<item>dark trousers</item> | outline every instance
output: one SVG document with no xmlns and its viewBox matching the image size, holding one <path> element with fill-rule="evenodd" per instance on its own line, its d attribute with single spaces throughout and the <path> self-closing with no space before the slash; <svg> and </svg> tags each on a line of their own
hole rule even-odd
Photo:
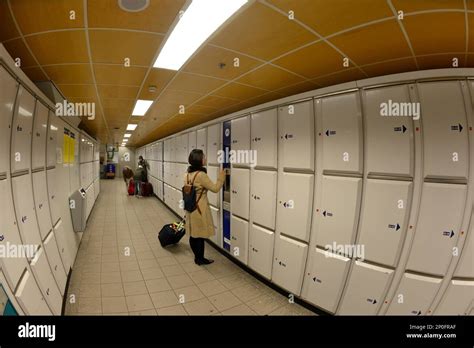
<svg viewBox="0 0 474 348">
<path fill-rule="evenodd" d="M 197 260 L 203 260 L 204 258 L 204 253 L 205 243 L 204 238 L 194 238 L 190 236 L 190 246 L 195 256 L 196 261 Z"/>
</svg>

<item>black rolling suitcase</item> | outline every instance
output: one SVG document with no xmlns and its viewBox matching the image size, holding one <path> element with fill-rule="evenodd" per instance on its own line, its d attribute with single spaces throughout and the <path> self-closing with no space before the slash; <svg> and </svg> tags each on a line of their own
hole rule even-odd
<svg viewBox="0 0 474 348">
<path fill-rule="evenodd" d="M 177 244 L 182 238 L 185 234 L 184 221 L 183 222 L 164 225 L 158 235 L 158 238 L 162 247 L 165 247 L 169 245 Z"/>
</svg>

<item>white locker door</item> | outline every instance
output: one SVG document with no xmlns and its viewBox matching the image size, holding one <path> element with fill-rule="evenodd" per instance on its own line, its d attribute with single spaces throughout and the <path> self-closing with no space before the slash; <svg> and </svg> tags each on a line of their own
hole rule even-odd
<svg viewBox="0 0 474 348">
<path fill-rule="evenodd" d="M 60 220 L 54 227 L 54 235 L 58 246 L 58 250 L 60 255 L 63 266 L 68 275 L 73 263 L 73 257 L 70 252 L 67 246 L 67 242 L 63 226 Z"/>
<path fill-rule="evenodd" d="M 248 169 L 236 168 L 232 168 L 231 173 L 231 183 L 230 187 L 231 191 L 231 212 L 236 215 L 245 219 L 249 220 L 249 196 L 250 174 Z"/>
<path fill-rule="evenodd" d="M 16 214 L 21 236 L 24 244 L 33 245 L 37 246 L 41 244 L 41 239 L 35 213 L 35 206 L 31 192 L 33 191 L 30 176 L 31 175 L 27 174 L 12 178 L 13 198 Z"/>
<path fill-rule="evenodd" d="M 376 315 L 385 295 L 393 275 L 393 270 L 376 266 L 360 261 L 355 261 L 354 265 L 349 278 L 347 287 L 339 309 L 337 314 L 348 315 Z"/>
<path fill-rule="evenodd" d="M 157 148 L 157 156 L 158 154 L 157 159 L 158 161 L 162 161 L 163 159 L 163 142 L 159 142 Z"/>
<path fill-rule="evenodd" d="M 196 131 L 192 131 L 188 133 L 188 140 L 189 152 L 193 151 L 192 150 L 197 148 L 197 136 Z"/>
<path fill-rule="evenodd" d="M 408 106 L 410 102 L 408 87 L 407 85 L 394 86 L 363 90 L 364 112 L 366 116 L 366 145 L 367 157 L 366 161 L 368 174 L 384 174 L 400 176 L 413 176 L 413 152 L 414 148 L 413 143 L 413 122 L 411 117 L 390 117 L 392 114 L 392 108 L 404 105 Z"/>
<path fill-rule="evenodd" d="M 207 150 L 207 135 L 206 128 L 201 129 L 197 130 L 196 134 L 196 148 L 199 149 L 203 150 L 205 153 Z"/>
<path fill-rule="evenodd" d="M 474 298 L 474 281 L 462 280 L 451 280 L 451 281 L 442 299 L 435 312 L 436 315 L 468 315 L 469 313 L 471 303 Z"/>
<path fill-rule="evenodd" d="M 419 83 L 418 90 L 421 104 L 423 128 L 424 150 L 424 170 L 425 177 L 437 178 L 446 177 L 465 179 L 468 174 L 468 128 L 466 122 L 466 113 L 460 81 L 445 81 L 441 82 Z"/>
<path fill-rule="evenodd" d="M 157 163 L 157 179 L 162 180 L 163 178 L 162 172 L 163 168 L 163 162 L 159 161 Z"/>
<path fill-rule="evenodd" d="M 13 119 L 12 135 L 11 142 L 12 146 L 11 157 L 11 173 L 29 169 L 31 162 L 31 143 L 33 122 L 33 118 L 36 100 L 30 93 L 21 86 L 20 86 L 17 99 L 16 108 Z"/>
<path fill-rule="evenodd" d="M 350 264 L 350 259 L 337 254 L 335 254 L 316 248 L 313 250 L 313 256 L 309 273 L 305 278 L 305 292 L 303 298 L 312 303 L 332 313 L 336 311 Z"/>
<path fill-rule="evenodd" d="M 180 138 L 181 156 L 179 161 L 183 163 L 187 163 L 188 161 L 188 157 L 191 150 L 189 149 L 188 140 L 188 134 L 184 134 L 180 136 Z"/>
<path fill-rule="evenodd" d="M 257 153 L 257 168 L 277 168 L 277 144 L 278 140 L 277 121 L 277 108 L 268 110 L 252 114 L 251 119 L 251 148 Z"/>
<path fill-rule="evenodd" d="M 218 158 L 217 153 L 220 147 L 220 124 L 217 124 L 207 127 L 207 154 L 206 152 L 207 159 L 207 163 L 210 164 L 218 164 Z"/>
<path fill-rule="evenodd" d="M 455 277 L 468 278 L 474 278 L 474 236 L 473 238 L 474 232 L 474 210 L 471 217 L 470 229 L 466 237 L 458 265 L 457 266 L 454 275 Z"/>
<path fill-rule="evenodd" d="M 50 167 L 55 166 L 57 162 L 57 155 L 56 151 L 57 145 L 57 137 L 58 129 L 56 116 L 51 112 L 49 112 L 49 123 L 47 135 L 47 158 L 46 156 L 47 166 Z"/>
<path fill-rule="evenodd" d="M 170 183 L 170 168 L 171 164 L 168 162 L 164 162 L 163 165 L 163 172 L 164 176 L 163 178 L 165 183 Z"/>
<path fill-rule="evenodd" d="M 61 294 L 64 295 L 64 291 L 66 286 L 67 278 L 58 250 L 58 247 L 54 235 L 54 233 L 50 233 L 44 242 L 44 247 L 51 269 L 57 285 Z"/>
<path fill-rule="evenodd" d="M 362 173 L 362 122 L 358 92 L 343 94 L 328 97 L 315 101 L 321 104 L 320 108 L 322 120 L 322 131 L 321 135 L 323 139 L 323 167 L 324 171 L 343 172 Z"/>
<path fill-rule="evenodd" d="M 314 170 L 314 135 L 315 131 L 314 124 L 314 116 L 312 102 L 308 101 L 279 107 L 278 111 L 279 117 L 279 139 L 281 151 L 279 155 L 281 166 L 285 169 L 301 169 Z"/>
<path fill-rule="evenodd" d="M 248 266 L 269 280 L 271 278 L 273 258 L 274 236 L 274 232 L 258 226 L 252 225 L 249 237 L 249 249 Z"/>
<path fill-rule="evenodd" d="M 354 243 L 355 235 L 357 230 L 360 206 L 360 199 L 362 179 L 358 178 L 337 177 L 323 176 L 322 193 L 322 201 L 319 213 L 321 217 L 320 228 L 317 232 L 316 239 L 318 245 L 324 248 L 328 245 L 333 245 L 333 243 L 346 245 Z"/>
<path fill-rule="evenodd" d="M 251 174 L 250 214 L 253 222 L 257 224 L 262 225 L 273 230 L 275 229 L 276 200 L 277 178 L 277 173 L 268 171 L 258 170 L 253 170 Z"/>
<path fill-rule="evenodd" d="M 49 203 L 47 190 L 46 185 L 46 174 L 45 171 L 33 172 L 33 185 L 35 206 L 41 237 L 42 241 L 52 229 L 52 225 L 50 213 Z"/>
<path fill-rule="evenodd" d="M 248 242 L 249 226 L 248 222 L 236 216 L 232 215 L 231 220 L 231 254 L 242 263 L 247 264 L 248 260 Z"/>
<path fill-rule="evenodd" d="M 20 283 L 16 289 L 15 296 L 18 302 L 22 308 L 26 315 L 52 315 L 52 314 L 39 288 L 33 275 L 27 270 L 23 276 Z"/>
<path fill-rule="evenodd" d="M 368 179 L 366 185 L 360 223 L 361 224 L 360 233 L 358 244 L 365 246 L 365 259 L 371 261 L 385 265 L 391 266 L 395 266 L 397 262 L 397 258 L 401 249 L 408 221 L 408 210 L 410 206 L 412 186 L 411 182 L 394 181 L 386 180 L 374 180 Z"/>
<path fill-rule="evenodd" d="M 158 181 L 158 186 L 157 193 L 158 199 L 159 197 L 162 201 L 163 199 L 163 185 L 162 181 Z"/>
<path fill-rule="evenodd" d="M 8 72 L 0 65 L 0 86 L 2 86 L 0 90 L 0 173 L 8 172 L 9 165 L 8 161 L 10 156 L 10 136 L 12 129 L 13 110 L 18 88 L 18 84 Z"/>
<path fill-rule="evenodd" d="M 314 179 L 313 175 L 308 174 L 284 173 L 279 177 L 278 190 L 277 221 L 276 225 L 279 232 L 304 241 L 308 241 L 310 232 L 313 198 L 313 183 Z"/>
<path fill-rule="evenodd" d="M 272 270 L 272 281 L 296 296 L 300 296 L 303 279 L 304 269 L 306 260 L 308 245 L 295 240 L 293 240 L 284 236 L 279 236 L 276 240 L 275 245 L 275 249 Z"/>
<path fill-rule="evenodd" d="M 441 276 L 445 275 L 453 255 L 453 248 L 456 244 L 459 236 L 461 220 L 463 216 L 464 207 L 466 196 L 466 185 L 424 183 L 422 193 L 421 205 L 418 222 L 413 243 L 407 265 L 407 269 L 429 274 L 437 275 Z"/>
<path fill-rule="evenodd" d="M 221 194 L 221 191 L 217 192 L 219 193 L 214 193 L 208 190 L 207 194 L 209 203 L 215 207 L 219 207 L 219 194 Z M 219 167 L 209 166 L 207 168 L 207 173 L 211 181 L 214 183 L 217 181 Z"/>
<path fill-rule="evenodd" d="M 409 273 L 405 273 L 388 309 L 387 314 L 390 315 L 423 315 L 427 314 L 428 309 L 440 286 L 442 279 L 423 276 Z"/>
<path fill-rule="evenodd" d="M 231 120 L 231 150 L 240 151 L 238 150 L 250 151 L 250 116 L 241 117 L 236 119 Z"/>
<path fill-rule="evenodd" d="M 61 216 L 60 211 L 60 204 L 58 199 L 57 190 L 58 179 L 57 178 L 57 169 L 55 168 L 46 171 L 48 188 L 49 202 L 51 214 L 53 225 L 58 221 Z"/>
<path fill-rule="evenodd" d="M 31 268 L 39 286 L 40 286 L 46 296 L 46 300 L 52 310 L 54 315 L 61 315 L 62 297 L 57 286 L 53 275 L 50 268 L 44 249 L 40 248 L 31 262 Z"/>
<path fill-rule="evenodd" d="M 3 238 L 0 243 L 6 250 L 8 245 L 22 245 L 22 243 L 16 220 L 15 215 L 11 193 L 11 189 L 10 180 L 4 179 L 0 181 L 0 208 L 1 234 Z M 0 266 L 8 280 L 10 286 L 13 290 L 15 288 L 24 270 L 28 266 L 25 258 L 2 257 L 0 260 Z"/>
<path fill-rule="evenodd" d="M 177 156 L 177 144 L 176 137 L 174 137 L 170 139 L 170 161 L 172 162 L 176 162 Z"/>
<path fill-rule="evenodd" d="M 171 141 L 172 140 L 168 139 L 164 141 L 164 161 L 168 162 L 171 161 Z"/>
</svg>

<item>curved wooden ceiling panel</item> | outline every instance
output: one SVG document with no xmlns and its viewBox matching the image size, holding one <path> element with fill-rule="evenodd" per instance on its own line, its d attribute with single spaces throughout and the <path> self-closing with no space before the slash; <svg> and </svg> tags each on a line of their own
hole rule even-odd
<svg viewBox="0 0 474 348">
<path fill-rule="evenodd" d="M 129 140 L 129 145 L 140 145 L 188 127 L 253 105 L 317 88 L 363 78 L 423 69 L 452 67 L 453 58 L 457 58 L 460 67 L 474 66 L 474 1 L 468 0 L 253 0 L 209 39 L 178 72 L 151 67 L 158 52 L 187 0 L 152 0 L 147 8 L 140 12 L 126 12 L 119 7 L 117 0 L 1 0 L 0 5 L 0 41 L 14 58 L 21 58 L 21 68 L 34 81 L 53 80 L 68 100 L 96 102 L 97 116 L 94 121 L 84 120 L 82 125 L 103 142 L 113 142 L 122 137 L 128 123 L 140 124 Z M 145 117 L 132 117 L 131 112 L 136 99 L 155 100 Z M 180 105 L 185 105 L 185 115 L 178 114 Z M 342 65 L 345 58 L 349 64 Z"/>
</svg>

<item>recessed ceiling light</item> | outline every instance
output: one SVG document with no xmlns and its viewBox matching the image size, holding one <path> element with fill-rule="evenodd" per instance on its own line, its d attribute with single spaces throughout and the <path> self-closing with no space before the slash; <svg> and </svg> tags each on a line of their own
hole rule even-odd
<svg viewBox="0 0 474 348">
<path fill-rule="evenodd" d="M 126 138 L 125 138 L 121 141 L 124 143 L 128 142 L 130 140 Z"/>
<path fill-rule="evenodd" d="M 145 9 L 149 6 L 149 0 L 118 0 L 118 5 L 119 3 L 120 8 L 128 12 L 139 12 Z"/>
<path fill-rule="evenodd" d="M 247 3 L 247 0 L 193 0 L 177 23 L 158 56 L 154 64 L 154 68 L 161 68 L 173 70 L 179 70 L 182 66 L 189 58 L 203 43 L 207 39 L 228 19 L 240 8 Z"/>
<path fill-rule="evenodd" d="M 124 138 L 130 138 L 131 136 L 131 134 L 130 133 L 126 133 L 125 135 L 124 133 Z"/>
<path fill-rule="evenodd" d="M 132 113 L 132 116 L 144 116 L 153 102 L 152 100 L 137 100 L 134 109 Z"/>
<path fill-rule="evenodd" d="M 126 131 L 127 130 L 128 131 L 134 131 L 138 125 L 136 124 L 128 124 L 127 127 Z"/>
</svg>

